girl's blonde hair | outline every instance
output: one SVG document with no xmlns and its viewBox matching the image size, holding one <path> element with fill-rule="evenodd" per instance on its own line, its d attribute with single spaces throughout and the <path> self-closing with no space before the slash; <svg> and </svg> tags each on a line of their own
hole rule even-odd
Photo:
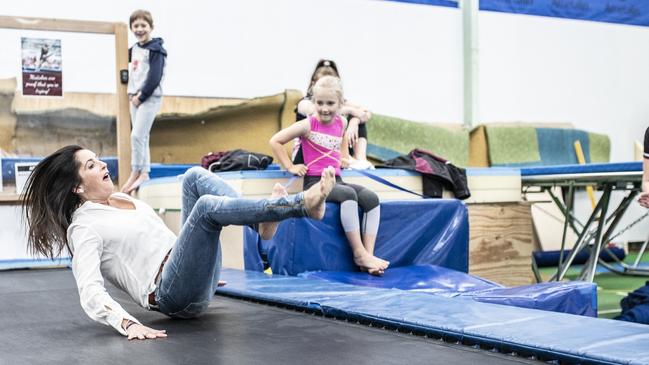
<svg viewBox="0 0 649 365">
<path fill-rule="evenodd" d="M 344 100 L 343 93 L 342 82 L 338 77 L 332 76 L 324 76 L 319 79 L 316 82 L 313 86 L 312 90 L 313 92 L 312 99 L 318 89 L 326 89 L 334 91 L 338 97 L 341 104 L 342 104 Z"/>
<path fill-rule="evenodd" d="M 153 19 L 151 14 L 149 11 L 140 9 L 135 11 L 130 15 L 129 22 L 129 27 L 132 27 L 133 22 L 134 22 L 138 19 L 142 19 L 147 22 L 150 26 L 152 29 L 154 25 L 153 23 Z"/>
</svg>

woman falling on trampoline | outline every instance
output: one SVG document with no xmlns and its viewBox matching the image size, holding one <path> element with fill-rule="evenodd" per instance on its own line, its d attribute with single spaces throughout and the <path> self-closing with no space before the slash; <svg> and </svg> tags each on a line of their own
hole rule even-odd
<svg viewBox="0 0 649 365">
<path fill-rule="evenodd" d="M 206 310 L 217 285 L 221 267 L 219 233 L 225 225 L 245 225 L 259 223 L 259 231 L 263 238 L 270 239 L 277 229 L 277 222 L 290 217 L 308 217 L 319 220 L 324 216 L 325 201 L 335 182 L 335 170 L 330 167 L 323 171 L 319 182 L 305 192 L 290 196 L 281 185 L 276 184 L 269 199 L 254 200 L 241 198 L 239 193 L 217 176 L 199 167 L 190 168 L 184 175 L 182 186 L 182 225 L 178 238 L 168 229 L 150 206 L 123 193 L 116 193 L 105 163 L 99 160 L 93 152 L 78 146 L 66 146 L 39 162 L 28 181 L 23 208 L 28 227 L 28 246 L 30 251 L 54 258 L 67 248 L 72 255 L 72 269 L 78 288 L 81 305 L 91 319 L 110 326 L 129 339 L 150 339 L 167 336 L 165 330 L 156 330 L 143 325 L 109 296 L 104 286 L 104 278 L 130 295 L 140 306 L 178 318 L 192 318 Z"/>
</svg>

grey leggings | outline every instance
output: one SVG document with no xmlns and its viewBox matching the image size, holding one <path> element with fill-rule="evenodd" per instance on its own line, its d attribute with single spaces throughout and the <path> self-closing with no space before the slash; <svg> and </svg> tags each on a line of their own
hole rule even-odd
<svg viewBox="0 0 649 365">
<path fill-rule="evenodd" d="M 380 208 L 378 195 L 370 190 L 362 186 L 343 182 L 340 176 L 336 176 L 336 184 L 327 198 L 326 202 L 331 202 L 340 203 L 341 209 L 341 221 L 344 231 L 348 232 L 361 229 L 358 217 L 358 207 L 360 206 L 363 211 L 363 226 L 361 232 L 376 235 L 378 230 L 380 215 Z M 306 190 L 320 180 L 320 176 L 304 176 L 303 189 Z"/>
</svg>

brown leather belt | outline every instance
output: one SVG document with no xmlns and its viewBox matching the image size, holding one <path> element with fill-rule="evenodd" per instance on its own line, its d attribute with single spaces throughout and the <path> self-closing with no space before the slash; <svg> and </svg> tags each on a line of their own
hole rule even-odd
<svg viewBox="0 0 649 365">
<path fill-rule="evenodd" d="M 171 251 L 169 251 L 165 257 L 163 259 L 160 265 L 159 270 L 154 280 L 154 283 L 158 283 L 158 280 L 163 270 L 163 268 L 165 264 L 169 257 Z M 149 293 L 148 297 L 148 301 L 150 305 L 156 308 L 157 308 L 157 303 L 155 297 L 155 289 L 153 292 Z"/>
</svg>

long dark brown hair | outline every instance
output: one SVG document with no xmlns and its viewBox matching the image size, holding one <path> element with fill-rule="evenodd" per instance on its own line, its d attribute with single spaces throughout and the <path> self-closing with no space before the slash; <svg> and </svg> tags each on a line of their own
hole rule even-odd
<svg viewBox="0 0 649 365">
<path fill-rule="evenodd" d="M 79 168 L 80 164 L 75 157 L 75 153 L 85 148 L 75 145 L 70 145 L 60 149 L 39 162 L 31 174 L 26 184 L 22 208 L 24 218 L 27 223 L 28 230 L 27 235 L 29 252 L 42 254 L 52 259 L 59 256 L 64 247 L 68 247 L 67 236 L 67 229 L 71 222 L 72 214 L 81 202 L 81 198 L 73 191 L 80 183 Z"/>
</svg>

